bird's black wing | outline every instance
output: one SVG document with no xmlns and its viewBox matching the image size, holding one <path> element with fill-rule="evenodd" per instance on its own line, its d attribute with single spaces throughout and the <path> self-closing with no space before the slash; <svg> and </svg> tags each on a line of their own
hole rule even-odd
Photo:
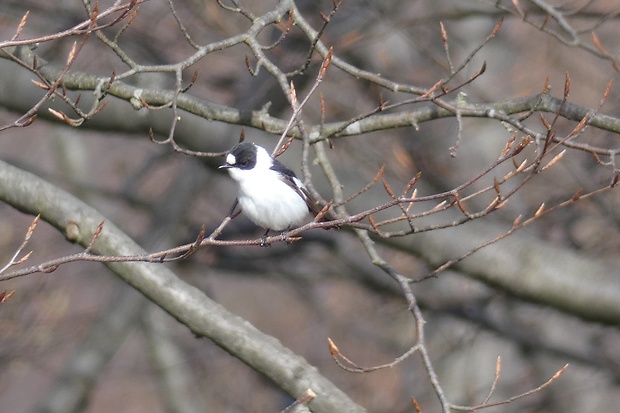
<svg viewBox="0 0 620 413">
<path fill-rule="evenodd" d="M 277 160 L 275 158 L 273 164 L 270 169 L 280 173 L 280 179 L 290 187 L 306 202 L 309 211 L 316 215 L 321 211 L 321 209 L 312 198 L 308 190 L 303 186 L 298 185 L 296 181 L 298 179 L 293 171 Z"/>
</svg>

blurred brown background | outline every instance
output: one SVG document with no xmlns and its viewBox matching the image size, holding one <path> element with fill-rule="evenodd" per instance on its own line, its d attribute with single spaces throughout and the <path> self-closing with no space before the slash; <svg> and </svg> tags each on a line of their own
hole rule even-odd
<svg viewBox="0 0 620 413">
<path fill-rule="evenodd" d="M 17 291 L 0 309 L 0 411 L 9 412 L 48 411 L 50 394 L 77 348 L 117 304 L 127 305 L 127 326 L 99 339 L 110 342 L 91 376 L 83 412 L 153 412 L 186 411 L 259 412 L 280 411 L 292 400 L 267 380 L 205 339 L 196 339 L 186 328 L 136 294 L 101 264 L 70 263 L 49 274 L 36 274 L 0 283 L 0 290 Z M 356 239 L 345 230 L 314 231 L 295 244 L 258 247 L 207 248 L 171 267 L 181 277 L 308 360 L 363 407 L 373 412 L 412 412 L 411 396 L 416 398 L 424 412 L 440 411 L 421 364 L 416 355 L 391 369 L 365 374 L 347 373 L 333 363 L 326 343 L 329 336 L 345 355 L 365 367 L 389 362 L 406 351 L 414 341 L 414 323 L 396 284 L 372 264 Z M 620 337 L 616 325 L 605 325 L 518 298 L 457 269 L 413 286 L 425 314 L 428 347 L 444 389 L 454 403 L 475 404 L 483 400 L 494 378 L 496 358 L 502 356 L 501 377 L 492 401 L 510 397 L 542 384 L 567 362 L 570 367 L 553 385 L 531 396 L 486 412 L 613 412 L 620 402 Z M 459 1 L 347 1 L 334 16 L 322 39 L 343 60 L 398 82 L 430 87 L 448 72 L 438 21 L 442 21 L 449 35 L 451 58 L 456 65 L 489 34 L 501 16 L 506 19 L 498 35 L 478 53 L 460 76 L 463 81 L 487 62 L 487 73 L 464 89 L 469 102 L 499 102 L 540 93 L 547 77 L 554 96 L 561 96 L 566 72 L 571 76 L 570 102 L 596 109 L 608 82 L 619 78 L 611 63 L 579 47 L 571 47 L 501 8 L 515 9 L 512 2 Z M 199 160 L 148 141 L 148 129 L 139 120 L 147 110 L 134 111 L 128 103 L 110 97 L 111 103 L 93 120 L 76 129 L 52 120 L 46 110 L 31 126 L 1 131 L 0 158 L 39 176 L 89 203 L 151 252 L 192 241 L 203 223 L 211 230 L 225 217 L 235 197 L 234 183 L 216 168 L 221 159 Z M 446 191 L 476 174 L 497 157 L 511 134 L 496 120 L 471 118 L 463 119 L 463 138 L 455 158 L 449 156 L 459 128 L 453 117 L 420 125 L 337 139 L 329 154 L 349 195 L 365 185 L 384 164 L 386 180 L 399 189 L 418 171 L 423 172 L 422 192 Z M 514 236 L 515 243 L 539 242 L 593 262 L 618 262 L 618 189 L 549 215 Z M 285 119 L 291 114 L 283 95 L 265 70 L 253 78 L 245 67 L 246 48 L 239 46 L 206 56 L 186 72 L 199 71 L 198 81 L 187 93 L 204 100 L 244 110 L 258 110 L 270 101 L 269 114 Z M 486 220 L 496 235 L 507 229 L 518 214 L 532 214 L 541 203 L 567 200 L 578 188 L 595 189 L 608 183 L 612 173 L 586 153 L 569 150 L 562 162 L 530 183 L 506 207 Z M 193 52 L 164 1 L 146 1 L 118 43 L 140 64 L 169 64 L 183 59 Z M 6 1 L 0 4 L 0 39 L 10 39 L 26 10 L 31 12 L 20 39 L 39 36 L 68 28 L 86 19 L 82 2 Z M 375 108 L 381 96 L 392 103 L 406 98 L 332 68 L 318 91 L 324 95 L 327 122 L 345 120 Z M 220 8 L 215 1 L 179 0 L 173 6 L 195 42 L 205 44 L 232 36 L 248 28 L 248 20 Z M 602 44 L 617 56 L 618 6 L 614 1 L 547 1 L 568 15 L 585 43 L 593 27 Z M 1 58 L 0 124 L 11 123 L 42 95 L 31 82 L 32 74 Z M 237 142 L 241 128 L 183 113 L 176 135 L 194 149 L 224 151 Z M 93 37 L 88 41 L 72 69 L 103 76 L 128 70 L 114 53 Z M 6 262 L 21 242 L 32 218 L 0 202 L 0 262 Z M 28 245 L 33 263 L 81 251 L 43 221 Z M 416 278 L 432 270 L 432 259 L 380 244 L 380 253 L 404 274 Z M 294 30 L 270 55 L 282 69 L 299 67 L 306 59 L 309 42 Z M 37 54 L 62 68 L 74 37 L 38 45 Z M 145 88 L 174 88 L 174 74 L 156 73 L 133 76 L 124 81 Z M 186 410 L 176 410 L 167 404 L 161 380 L 174 371 Z M 262 232 L 240 216 L 222 235 L 229 239 L 256 238 Z M 316 29 L 321 25 L 320 11 L 328 14 L 332 2 L 299 1 L 298 6 Z M 387 201 L 381 184 L 348 206 L 353 213 Z M 592 128 L 586 132 L 586 142 L 617 148 L 619 134 Z M 463 239 L 463 253 L 476 244 L 475 225 L 444 230 L 451 238 Z M 272 148 L 278 137 L 248 127 L 246 138 Z M 321 59 L 314 59 L 307 74 L 293 79 L 301 96 L 317 71 Z M 319 94 L 314 95 L 304 111 L 305 122 L 320 123 Z M 541 26 L 546 14 L 532 2 L 521 1 L 529 20 Z M 614 86 L 600 112 L 617 117 L 618 88 Z M 316 165 L 312 165 L 313 181 L 325 198 L 330 199 L 329 185 Z M 296 141 L 282 159 L 299 173 L 300 144 Z M 273 1 L 242 4 L 257 15 L 273 8 Z M 170 125 L 170 111 L 157 111 L 156 133 Z M 273 27 L 261 34 L 260 41 L 270 45 L 281 33 Z M 567 134 L 577 123 L 560 119 L 557 130 Z M 545 27 L 562 32 L 549 18 Z M 620 273 L 608 276 L 618 286 Z"/>
</svg>

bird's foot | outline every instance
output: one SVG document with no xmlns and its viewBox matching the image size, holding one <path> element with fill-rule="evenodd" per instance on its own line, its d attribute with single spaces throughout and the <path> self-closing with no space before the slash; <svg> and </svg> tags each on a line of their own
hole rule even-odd
<svg viewBox="0 0 620 413">
<path fill-rule="evenodd" d="M 269 231 L 268 229 L 260 239 L 260 244 L 258 244 L 262 247 L 270 247 L 271 245 L 271 243 L 267 242 L 267 239 Z"/>
<path fill-rule="evenodd" d="M 301 237 L 297 236 L 290 237 L 288 232 L 282 232 L 280 236 L 281 241 L 285 242 L 288 245 L 298 241 L 302 239 Z"/>
<path fill-rule="evenodd" d="M 285 242 L 286 244 L 290 244 L 291 242 L 291 241 L 288 236 L 288 231 L 285 231 L 281 233 L 280 236 L 281 241 Z"/>
<path fill-rule="evenodd" d="M 267 242 L 267 237 L 266 235 L 260 238 L 260 244 L 258 244 L 262 247 L 270 247 L 271 245 L 271 243 L 269 242 Z"/>
</svg>

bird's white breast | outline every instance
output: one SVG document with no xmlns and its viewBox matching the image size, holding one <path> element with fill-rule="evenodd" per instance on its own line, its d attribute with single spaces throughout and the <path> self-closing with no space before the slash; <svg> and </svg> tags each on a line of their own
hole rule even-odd
<svg viewBox="0 0 620 413">
<path fill-rule="evenodd" d="M 231 177 L 237 181 L 239 187 L 238 200 L 244 214 L 255 223 L 264 228 L 276 231 L 282 231 L 303 223 L 308 214 L 308 208 L 306 203 L 295 190 L 282 181 L 277 172 L 269 169 L 258 169 L 248 170 L 230 169 Z M 298 185 L 302 185 L 298 179 Z"/>
</svg>

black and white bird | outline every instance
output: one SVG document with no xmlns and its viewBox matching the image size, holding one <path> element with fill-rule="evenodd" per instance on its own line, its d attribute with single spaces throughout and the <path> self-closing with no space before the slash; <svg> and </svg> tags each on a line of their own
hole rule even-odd
<svg viewBox="0 0 620 413">
<path fill-rule="evenodd" d="M 255 224 L 267 230 L 265 237 L 270 230 L 279 232 L 288 230 L 305 222 L 310 211 L 316 215 L 319 211 L 303 183 L 296 177 L 295 173 L 269 154 L 266 149 L 253 143 L 241 142 L 233 147 L 226 156 L 225 162 L 219 169 L 227 169 L 230 175 L 236 182 L 238 186 L 238 201 L 243 213 Z"/>
</svg>

